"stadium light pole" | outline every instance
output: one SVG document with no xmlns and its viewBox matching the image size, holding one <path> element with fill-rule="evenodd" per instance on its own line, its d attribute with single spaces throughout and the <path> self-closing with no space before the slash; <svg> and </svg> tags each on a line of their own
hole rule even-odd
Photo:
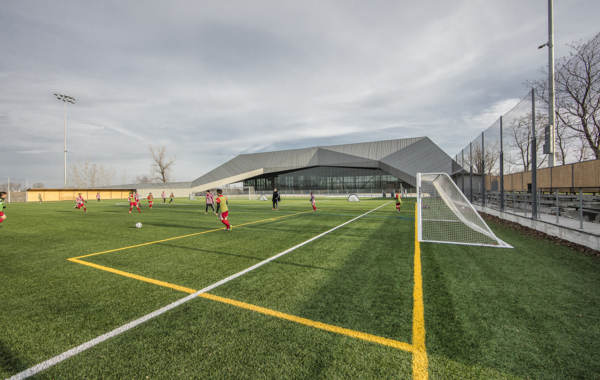
<svg viewBox="0 0 600 380">
<path fill-rule="evenodd" d="M 63 102 L 64 116 L 64 185 L 66 188 L 67 182 L 67 142 L 66 138 L 67 128 L 66 107 L 66 103 L 75 104 L 76 100 L 75 98 L 67 95 L 63 94 L 54 93 L 54 95 L 58 100 Z"/>
<path fill-rule="evenodd" d="M 548 106 L 549 127 L 545 134 L 550 136 L 546 136 L 547 145 L 545 153 L 548 153 L 548 166 L 551 167 L 555 166 L 555 97 L 555 86 L 554 63 L 554 33 L 553 10 L 553 0 L 548 0 L 548 41 L 544 44 L 539 46 L 538 49 L 548 46 L 548 98 L 549 108 Z"/>
</svg>

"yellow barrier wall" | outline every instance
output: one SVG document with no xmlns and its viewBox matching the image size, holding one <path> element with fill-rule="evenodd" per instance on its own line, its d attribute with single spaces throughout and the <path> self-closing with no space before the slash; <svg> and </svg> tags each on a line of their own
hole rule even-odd
<svg viewBox="0 0 600 380">
<path fill-rule="evenodd" d="M 92 201 L 96 201 L 96 195 L 99 191 L 102 200 L 119 199 L 127 199 L 130 192 L 136 189 L 47 189 L 41 188 L 43 189 L 27 189 L 27 202 L 39 202 L 41 197 L 41 202 L 62 201 L 74 201 L 79 193 L 81 193 L 85 200 Z"/>
</svg>

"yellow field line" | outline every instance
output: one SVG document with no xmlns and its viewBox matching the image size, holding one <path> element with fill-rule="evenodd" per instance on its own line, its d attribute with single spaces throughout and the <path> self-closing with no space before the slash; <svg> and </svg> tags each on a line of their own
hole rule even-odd
<svg viewBox="0 0 600 380">
<path fill-rule="evenodd" d="M 362 332 L 320 322 L 311 320 L 239 301 L 214 295 L 207 293 L 201 293 L 199 297 L 231 305 L 240 308 L 252 311 L 315 328 L 386 346 L 392 347 L 404 351 L 413 352 L 413 347 L 411 344 Z M 135 274 L 74 258 L 70 258 L 69 261 L 137 280 L 191 294 L 197 292 L 197 290 L 162 281 Z"/>
<path fill-rule="evenodd" d="M 182 235 L 159 240 L 147 242 L 129 246 L 118 248 L 97 252 L 75 257 L 72 259 L 79 259 L 109 253 L 130 249 L 135 248 L 146 246 L 169 241 L 194 236 L 200 235 L 223 230 L 223 228 L 217 228 L 215 229 L 207 230 L 199 232 Z M 270 221 L 272 221 L 301 214 L 310 212 L 305 210 L 304 212 L 300 212 L 271 218 L 263 219 L 232 226 L 232 228 L 237 228 L 254 224 Z"/>
<path fill-rule="evenodd" d="M 154 279 L 131 273 L 105 266 L 89 262 L 75 258 L 70 258 L 66 260 L 76 263 L 88 266 L 93 268 L 98 269 L 109 272 L 126 277 L 149 283 L 173 289 L 179 291 L 191 294 L 196 292 L 196 290 L 189 288 Z"/>
<path fill-rule="evenodd" d="M 413 352 L 413 347 L 411 344 L 362 332 L 320 322 L 262 307 L 231 299 L 218 296 L 208 293 L 203 293 L 198 296 L 204 298 L 238 307 L 244 309 L 275 317 L 318 329 L 367 341 L 409 352 Z"/>
<path fill-rule="evenodd" d="M 418 207 L 415 203 L 415 233 L 414 272 L 413 305 L 413 331 L 412 336 L 413 357 L 412 364 L 413 380 L 428 380 L 428 360 L 425 343 L 425 332 L 424 309 L 422 282 L 421 253 L 418 237 Z"/>
</svg>

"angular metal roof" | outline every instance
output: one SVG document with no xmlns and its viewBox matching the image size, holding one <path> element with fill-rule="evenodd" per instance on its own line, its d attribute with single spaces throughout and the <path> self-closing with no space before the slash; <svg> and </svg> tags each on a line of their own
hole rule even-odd
<svg viewBox="0 0 600 380">
<path fill-rule="evenodd" d="M 339 145 L 327 146 L 239 155 L 220 166 L 193 181 L 191 185 L 199 191 L 241 181 L 260 175 L 317 166 L 359 167 L 372 168 L 379 168 L 414 186 L 417 172 L 445 172 L 451 174 L 453 160 L 427 137 L 410 138 Z"/>
</svg>

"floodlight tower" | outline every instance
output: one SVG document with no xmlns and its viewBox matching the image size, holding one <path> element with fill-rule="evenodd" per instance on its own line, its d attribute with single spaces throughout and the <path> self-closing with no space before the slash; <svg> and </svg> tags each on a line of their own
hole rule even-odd
<svg viewBox="0 0 600 380">
<path fill-rule="evenodd" d="M 555 122 L 555 87 L 554 64 L 554 33 L 553 10 L 553 0 L 548 0 L 548 41 L 544 44 L 539 46 L 538 49 L 548 46 L 548 108 L 549 124 L 546 130 L 546 135 L 544 149 L 544 153 L 548 155 L 548 166 L 551 167 L 555 166 L 555 137 L 556 133 Z"/>
<path fill-rule="evenodd" d="M 59 101 L 63 101 L 64 109 L 64 185 L 66 188 L 67 182 L 67 145 L 66 136 L 67 130 L 66 107 L 66 103 L 75 104 L 76 100 L 75 98 L 67 95 L 63 94 L 54 93 L 54 95 Z"/>
</svg>

